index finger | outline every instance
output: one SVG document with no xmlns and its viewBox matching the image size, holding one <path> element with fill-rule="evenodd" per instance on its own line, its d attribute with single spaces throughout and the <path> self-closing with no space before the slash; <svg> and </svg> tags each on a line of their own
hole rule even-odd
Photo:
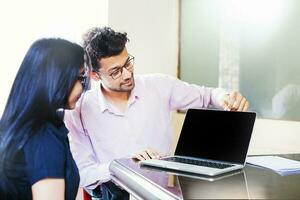
<svg viewBox="0 0 300 200">
<path fill-rule="evenodd" d="M 146 150 L 146 151 L 148 154 L 152 159 L 155 158 L 159 158 L 160 157 L 158 153 L 150 149 Z"/>
</svg>

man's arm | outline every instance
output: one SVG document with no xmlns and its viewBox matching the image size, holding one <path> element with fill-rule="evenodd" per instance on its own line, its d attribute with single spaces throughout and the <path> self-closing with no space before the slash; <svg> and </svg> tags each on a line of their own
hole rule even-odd
<svg viewBox="0 0 300 200">
<path fill-rule="evenodd" d="M 177 109 L 182 110 L 186 110 L 190 108 L 207 108 L 211 106 L 216 108 L 228 110 L 234 110 L 245 111 L 249 106 L 248 102 L 239 92 L 235 91 L 229 92 L 221 88 L 215 88 L 200 86 L 194 84 L 190 84 L 173 77 L 167 76 L 161 76 L 158 78 L 158 82 L 162 87 L 162 92 L 166 93 L 166 89 L 170 91 L 169 96 L 169 101 L 170 109 L 174 110 Z"/>
<path fill-rule="evenodd" d="M 95 154 L 88 133 L 83 131 L 79 115 L 79 109 L 76 107 L 75 109 L 70 111 L 66 111 L 64 120 L 67 128 L 68 128 L 69 132 L 70 146 L 73 157 L 78 167 L 80 175 L 80 186 L 90 189 L 94 189 L 95 187 L 103 182 L 107 182 L 110 178 L 109 168 L 109 163 L 100 163 Z"/>
</svg>

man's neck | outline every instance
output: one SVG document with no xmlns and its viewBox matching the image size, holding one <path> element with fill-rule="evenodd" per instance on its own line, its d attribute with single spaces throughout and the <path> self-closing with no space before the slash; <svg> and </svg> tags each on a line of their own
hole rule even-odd
<svg viewBox="0 0 300 200">
<path fill-rule="evenodd" d="M 102 93 L 106 99 L 107 100 L 115 106 L 122 112 L 124 113 L 126 109 L 128 104 L 128 100 L 131 92 L 124 92 L 112 91 L 108 89 L 104 88 L 101 85 L 101 89 Z"/>
<path fill-rule="evenodd" d="M 129 97 L 131 92 L 130 91 L 128 92 L 124 92 L 114 91 L 104 88 L 101 86 L 101 90 L 104 96 L 108 99 L 116 102 L 121 101 L 128 101 Z"/>
<path fill-rule="evenodd" d="M 109 90 L 108 88 L 103 88 L 105 87 L 101 86 L 101 90 L 104 97 L 110 102 L 118 106 L 118 108 L 120 104 L 128 105 L 127 104 L 128 100 L 131 92 L 122 92 Z"/>
</svg>

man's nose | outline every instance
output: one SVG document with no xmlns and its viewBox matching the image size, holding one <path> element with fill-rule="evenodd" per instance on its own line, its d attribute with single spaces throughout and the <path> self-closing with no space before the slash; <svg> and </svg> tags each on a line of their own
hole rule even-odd
<svg viewBox="0 0 300 200">
<path fill-rule="evenodd" d="M 124 80 L 125 80 L 129 78 L 131 78 L 132 74 L 132 72 L 125 68 L 123 68 L 122 76 Z"/>
</svg>

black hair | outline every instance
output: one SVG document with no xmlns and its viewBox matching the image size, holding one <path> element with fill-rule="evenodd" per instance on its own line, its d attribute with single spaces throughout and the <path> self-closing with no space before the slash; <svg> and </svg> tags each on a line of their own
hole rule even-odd
<svg viewBox="0 0 300 200">
<path fill-rule="evenodd" d="M 98 70 L 101 66 L 99 64 L 98 60 L 102 60 L 100 59 L 113 56 L 117 55 L 121 53 L 125 47 L 126 43 L 130 40 L 127 37 L 127 33 L 124 33 L 116 32 L 112 29 L 109 27 L 104 27 L 102 28 L 96 27 L 90 29 L 84 34 L 83 39 L 83 46 L 87 53 L 90 58 L 91 63 L 93 70 L 98 71 Z"/>
<path fill-rule="evenodd" d="M 52 38 L 48 39 L 41 39 L 33 43 L 26 54 L 22 62 L 15 79 L 4 111 L 0 123 L 0 197 L 4 189 L 16 194 L 17 190 L 12 184 L 13 170 L 21 167 L 19 163 L 18 157 L 23 147 L 30 137 L 40 131 L 46 123 L 51 123 L 57 126 L 63 123 L 56 113 L 59 108 L 66 108 L 69 95 L 76 82 L 77 78 L 84 63 L 84 51 L 82 47 L 69 41 L 57 38 Z"/>
</svg>

